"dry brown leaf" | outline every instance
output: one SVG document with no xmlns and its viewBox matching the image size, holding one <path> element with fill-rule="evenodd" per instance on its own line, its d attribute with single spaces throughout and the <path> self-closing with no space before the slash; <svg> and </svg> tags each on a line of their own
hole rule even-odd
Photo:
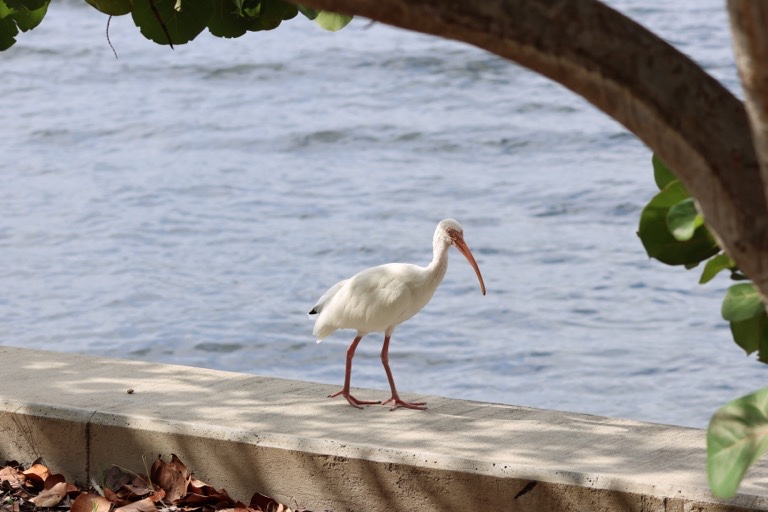
<svg viewBox="0 0 768 512">
<path fill-rule="evenodd" d="M 36 512 L 41 508 L 55 507 L 61 510 L 67 509 L 71 512 L 111 512 L 144 512 L 291 512 L 290 508 L 265 495 L 256 492 L 249 505 L 233 500 L 224 489 L 217 489 L 193 477 L 182 462 L 176 455 L 172 455 L 171 462 L 166 463 L 160 458 L 153 464 L 151 472 L 152 480 L 114 466 L 105 472 L 104 478 L 103 497 L 91 492 L 82 491 L 74 485 L 66 483 L 62 475 L 52 474 L 46 466 L 38 461 L 29 469 L 25 471 L 16 463 L 0 468 L 0 498 L 11 498 L 0 500 L 0 512 Z M 301 507 L 295 512 L 308 512 Z M 166 497 L 165 503 L 157 504 Z"/>
<path fill-rule="evenodd" d="M 132 484 L 127 484 L 122 487 L 122 490 L 129 491 L 130 495 L 135 496 L 140 498 L 146 496 L 154 491 L 152 488 L 150 488 L 146 482 L 142 482 L 142 485 L 137 486 Z"/>
<path fill-rule="evenodd" d="M 189 484 L 188 488 L 189 492 L 192 492 L 198 494 L 202 494 L 207 495 L 209 489 L 213 489 L 213 487 L 206 483 L 196 478 L 192 477 Z"/>
<path fill-rule="evenodd" d="M 150 480 L 144 475 L 139 474 L 135 474 L 133 478 L 130 482 L 130 485 L 137 487 L 142 487 L 151 488 Z"/>
<path fill-rule="evenodd" d="M 77 485 L 69 483 L 64 483 L 66 484 L 65 491 L 67 495 L 71 496 L 75 496 L 80 495 L 78 494 L 82 492 L 81 490 Z"/>
<path fill-rule="evenodd" d="M 186 467 L 176 455 L 172 453 L 172 458 L 171 462 L 167 463 L 161 459 L 157 459 L 153 464 L 151 470 L 151 481 L 165 491 L 167 500 L 174 503 L 187 494 L 187 488 L 192 477 Z"/>
<path fill-rule="evenodd" d="M 154 501 L 149 497 L 135 502 L 129 503 L 114 510 L 114 512 L 156 512 L 157 508 Z"/>
<path fill-rule="evenodd" d="M 67 488 L 68 484 L 65 482 L 59 482 L 49 489 L 45 489 L 36 496 L 28 500 L 39 507 L 53 507 L 59 504 L 60 502 L 68 492 Z"/>
<path fill-rule="evenodd" d="M 43 488 L 46 490 L 51 488 L 57 484 L 61 483 L 66 481 L 65 477 L 61 474 L 51 474 L 45 479 Z"/>
<path fill-rule="evenodd" d="M 116 493 L 106 486 L 105 488 L 103 488 L 104 497 L 109 501 L 114 504 L 119 505 L 117 506 L 124 504 L 119 502 L 121 499 Z"/>
<path fill-rule="evenodd" d="M 48 470 L 48 466 L 38 463 L 36 464 L 32 464 L 29 469 L 25 470 L 24 473 L 26 475 L 36 475 L 40 477 L 40 480 L 44 481 L 52 473 Z"/>
<path fill-rule="evenodd" d="M 104 486 L 114 491 L 116 491 L 124 485 L 130 482 L 134 479 L 135 475 L 134 473 L 127 472 L 118 466 L 114 465 L 104 472 Z"/>
<path fill-rule="evenodd" d="M 74 500 L 70 508 L 70 512 L 109 512 L 112 505 L 109 500 L 104 497 L 88 493 L 82 493 Z"/>
<path fill-rule="evenodd" d="M 260 512 L 257 510 L 255 510 L 249 507 L 247 507 L 243 504 L 238 502 L 235 507 L 231 508 L 219 509 L 217 509 L 217 512 Z"/>
<path fill-rule="evenodd" d="M 131 501 L 142 498 L 154 492 L 155 488 L 151 485 L 146 477 L 142 475 L 134 475 L 130 482 L 123 484 L 121 488 L 117 490 L 119 496 Z"/>
<path fill-rule="evenodd" d="M 199 480 L 192 478 L 188 486 L 187 494 L 175 503 L 180 506 L 195 506 L 208 505 L 217 510 L 224 508 L 231 508 L 235 506 L 235 501 L 230 497 L 225 489 L 218 490 L 211 486 Z"/>
<path fill-rule="evenodd" d="M 270 497 L 267 496 L 260 493 L 255 493 L 251 499 L 250 506 L 251 507 L 259 511 L 268 512 L 292 512 L 289 508 Z"/>
<path fill-rule="evenodd" d="M 0 469 L 0 482 L 7 481 L 13 488 L 17 488 L 23 485 L 26 480 L 26 476 L 16 467 L 11 467 L 10 465 Z"/>
<path fill-rule="evenodd" d="M 165 497 L 165 491 L 161 489 L 150 496 L 140 500 L 129 503 L 114 510 L 114 512 L 153 512 L 157 511 L 156 503 Z"/>
<path fill-rule="evenodd" d="M 38 463 L 32 465 L 29 469 L 22 472 L 28 476 L 37 476 L 40 480 L 44 482 L 46 478 L 50 475 L 49 469 L 45 465 Z"/>
<path fill-rule="evenodd" d="M 224 494 L 201 495 L 201 494 L 189 493 L 175 503 L 179 506 L 188 506 L 197 507 L 207 505 L 216 509 L 233 507 L 235 503 L 228 495 Z"/>
</svg>

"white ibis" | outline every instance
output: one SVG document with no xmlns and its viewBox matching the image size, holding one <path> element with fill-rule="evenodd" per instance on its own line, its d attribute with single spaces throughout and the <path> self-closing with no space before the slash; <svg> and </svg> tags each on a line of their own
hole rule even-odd
<svg viewBox="0 0 768 512">
<path fill-rule="evenodd" d="M 478 266 L 470 250 L 464 241 L 462 227 L 455 219 L 444 219 L 438 225 L 433 236 L 433 259 L 427 267 L 401 263 L 392 263 L 363 270 L 351 278 L 337 283 L 324 293 L 308 314 L 318 314 L 313 331 L 318 343 L 338 329 L 355 329 L 357 334 L 347 350 L 345 378 L 343 388 L 329 397 L 343 396 L 353 407 L 360 408 L 365 404 L 393 403 L 391 410 L 401 407 L 416 409 L 426 409 L 424 402 L 409 403 L 399 397 L 388 361 L 388 351 L 390 339 L 394 330 L 398 325 L 411 318 L 429 302 L 446 273 L 448 261 L 448 249 L 452 244 L 464 255 L 476 272 L 484 296 L 486 292 L 484 282 Z M 372 332 L 384 332 L 384 342 L 380 357 L 391 388 L 391 397 L 385 402 L 360 400 L 351 395 L 350 388 L 352 360 L 358 344 L 365 335 Z"/>
</svg>

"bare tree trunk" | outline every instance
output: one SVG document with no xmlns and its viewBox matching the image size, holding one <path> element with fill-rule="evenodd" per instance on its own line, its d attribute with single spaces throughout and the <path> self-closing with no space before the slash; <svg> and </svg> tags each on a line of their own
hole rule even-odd
<svg viewBox="0 0 768 512">
<path fill-rule="evenodd" d="M 744 272 L 754 280 L 764 298 L 768 298 L 768 211 L 765 191 L 750 133 L 744 105 L 690 59 L 635 22 L 595 0 L 483 0 L 301 0 L 303 4 L 316 8 L 356 15 L 403 28 L 466 42 L 487 50 L 549 77 L 582 96 L 634 133 L 649 146 L 671 167 L 696 199 L 709 226 L 716 234 L 721 244 Z M 732 6 L 761 5 L 753 8 L 766 13 L 765 3 L 751 0 L 732 0 Z M 756 21 L 752 35 L 745 29 L 739 29 L 750 42 L 768 26 Z M 767 145 L 766 132 L 761 130 L 761 140 Z M 756 90 L 758 97 L 768 98 L 765 93 Z M 760 112 L 766 113 L 764 101 Z"/>
</svg>

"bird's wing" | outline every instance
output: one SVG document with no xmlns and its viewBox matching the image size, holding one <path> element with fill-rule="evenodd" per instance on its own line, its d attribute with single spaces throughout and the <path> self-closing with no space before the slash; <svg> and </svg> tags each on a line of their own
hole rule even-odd
<svg viewBox="0 0 768 512">
<path fill-rule="evenodd" d="M 403 264 L 388 264 L 363 270 L 351 278 L 336 284 L 324 294 L 309 313 L 318 315 L 313 332 L 319 341 L 339 329 L 355 329 L 360 334 L 390 331 L 398 324 L 414 315 L 424 305 L 418 303 L 414 294 L 414 288 L 420 274 L 418 266 Z"/>
<path fill-rule="evenodd" d="M 325 292 L 320 298 L 309 312 L 310 315 L 319 314 L 331 299 L 335 296 L 338 291 L 349 279 L 338 282 L 334 285 Z"/>
<path fill-rule="evenodd" d="M 403 281 L 399 264 L 389 264 L 365 270 L 353 277 L 340 296 L 338 301 L 334 301 L 334 307 L 341 307 L 340 316 L 345 319 L 349 327 L 364 332 L 383 332 L 388 328 L 396 324 L 412 301 L 412 294 L 406 282 Z"/>
</svg>

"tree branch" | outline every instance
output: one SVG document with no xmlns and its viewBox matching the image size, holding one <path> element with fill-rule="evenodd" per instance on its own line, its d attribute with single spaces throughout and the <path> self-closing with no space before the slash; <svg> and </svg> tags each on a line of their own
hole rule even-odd
<svg viewBox="0 0 768 512">
<path fill-rule="evenodd" d="M 768 34 L 765 30 L 768 25 L 768 3 L 760 1 L 746 0 L 728 0 L 728 7 L 733 37 L 733 43 L 737 66 L 745 95 L 747 112 L 764 183 L 768 183 Z M 765 192 L 768 196 L 768 187 Z"/>
</svg>

